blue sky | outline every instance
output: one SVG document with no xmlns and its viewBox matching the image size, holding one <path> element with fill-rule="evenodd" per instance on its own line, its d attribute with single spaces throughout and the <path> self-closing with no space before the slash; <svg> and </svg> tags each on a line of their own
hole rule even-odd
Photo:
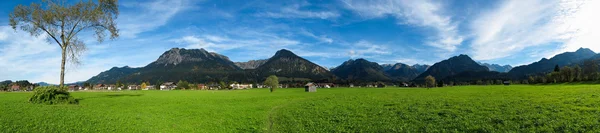
<svg viewBox="0 0 600 133">
<path fill-rule="evenodd" d="M 363 58 L 380 63 L 431 64 L 459 54 L 466 54 L 478 61 L 498 64 L 523 65 L 567 51 L 573 51 L 580 47 L 590 48 L 595 51 L 600 51 L 600 31 L 598 14 L 600 7 L 600 1 L 583 0 L 575 1 L 532 0 L 480 1 L 453 0 L 447 1 L 421 0 L 305 0 L 290 1 L 188 0 L 120 0 L 120 14 L 117 20 L 121 35 L 118 39 L 99 43 L 88 33 L 84 33 L 79 36 L 85 40 L 88 49 L 82 57 L 82 65 L 67 65 L 66 82 L 83 81 L 114 66 L 123 66 L 142 67 L 155 60 L 165 51 L 175 47 L 186 48 L 202 48 L 228 56 L 234 62 L 268 58 L 280 49 L 288 49 L 305 58 L 325 67 L 334 67 L 349 59 Z M 43 81 L 53 83 L 58 83 L 60 51 L 56 44 L 47 42 L 44 36 L 33 37 L 21 31 L 15 31 L 8 26 L 8 15 L 17 4 L 28 4 L 37 0 L 21 0 L 17 1 L 2 1 L 0 14 L 0 80 L 20 80 L 25 79 L 35 82 Z"/>
</svg>

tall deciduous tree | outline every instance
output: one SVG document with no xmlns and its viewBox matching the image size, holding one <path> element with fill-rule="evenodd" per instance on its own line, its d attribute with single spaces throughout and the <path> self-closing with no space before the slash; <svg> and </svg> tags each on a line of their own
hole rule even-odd
<svg viewBox="0 0 600 133">
<path fill-rule="evenodd" d="M 425 84 L 427 88 L 429 88 L 434 87 L 436 82 L 434 77 L 430 75 L 426 77 L 425 78 Z"/>
<path fill-rule="evenodd" d="M 583 71 L 584 79 L 590 81 L 597 80 L 598 76 L 598 72 L 600 67 L 599 66 L 597 61 L 595 60 L 585 60 L 583 66 Z"/>
<path fill-rule="evenodd" d="M 140 89 L 141 90 L 146 88 L 147 86 L 148 85 L 144 82 L 142 82 Z"/>
<path fill-rule="evenodd" d="M 270 92 L 272 92 L 279 86 L 279 82 L 277 76 L 273 75 L 272 75 L 268 77 L 264 82 L 265 85 L 270 88 Z"/>
<path fill-rule="evenodd" d="M 119 36 L 115 21 L 119 13 L 117 2 L 119 0 L 99 0 L 96 2 L 90 0 L 86 2 L 82 1 L 75 3 L 70 3 L 65 0 L 42 0 L 42 4 L 33 3 L 28 6 L 20 5 L 16 6 L 13 11 L 9 16 L 10 26 L 15 30 L 19 28 L 24 31 L 28 32 L 33 36 L 39 36 L 45 33 L 50 41 L 56 42 L 61 49 L 62 60 L 61 61 L 60 86 L 64 86 L 64 78 L 65 64 L 67 59 L 72 63 L 79 64 L 79 57 L 86 49 L 84 41 L 80 39 L 77 35 L 82 32 L 89 30 L 94 31 L 97 41 L 102 42 L 106 36 L 106 31 L 110 32 L 110 39 L 114 39 Z"/>
</svg>

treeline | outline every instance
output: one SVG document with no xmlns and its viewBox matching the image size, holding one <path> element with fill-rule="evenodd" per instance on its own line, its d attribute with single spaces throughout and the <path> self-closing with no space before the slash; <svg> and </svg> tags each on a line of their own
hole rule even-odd
<svg viewBox="0 0 600 133">
<path fill-rule="evenodd" d="M 572 66 L 568 66 L 560 67 L 556 65 L 553 72 L 548 73 L 544 75 L 529 76 L 527 82 L 531 84 L 546 83 L 565 83 L 569 82 L 592 81 L 596 81 L 600 80 L 599 66 L 596 61 L 589 60 L 583 62 L 583 68 L 578 65 Z"/>
<path fill-rule="evenodd" d="M 31 83 L 30 82 L 26 80 L 22 80 L 16 81 L 14 82 L 10 80 L 8 80 L 0 82 L 0 91 L 25 91 L 25 90 L 34 88 L 38 86 L 40 86 L 39 85 Z M 17 88 L 13 88 L 14 85 Z"/>
</svg>

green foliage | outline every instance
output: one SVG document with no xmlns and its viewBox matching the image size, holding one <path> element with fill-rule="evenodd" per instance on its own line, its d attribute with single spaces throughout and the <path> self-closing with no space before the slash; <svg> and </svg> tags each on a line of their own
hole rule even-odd
<svg viewBox="0 0 600 133">
<path fill-rule="evenodd" d="M 96 2 L 90 0 L 86 2 L 82 1 L 72 4 L 66 4 L 66 1 L 43 0 L 41 4 L 37 3 L 33 3 L 29 6 L 19 5 L 15 7 L 13 12 L 9 14 L 9 24 L 15 31 L 18 28 L 24 31 L 29 32 L 32 36 L 47 35 L 48 39 L 58 44 L 61 49 L 62 58 L 61 63 L 60 86 L 64 86 L 64 79 L 65 63 L 68 58 L 71 63 L 79 63 L 79 57 L 86 49 L 84 41 L 78 38 L 77 34 L 83 31 L 93 30 L 93 32 L 99 42 L 102 42 L 106 36 L 106 31 L 110 32 L 110 38 L 113 39 L 119 36 L 115 21 L 119 13 L 117 0 L 100 0 Z"/>
<path fill-rule="evenodd" d="M 46 87 L 38 87 L 34 89 L 34 94 L 29 98 L 29 102 L 37 104 L 78 104 L 78 99 L 76 99 L 70 96 L 69 92 L 65 91 L 67 89 L 62 89 L 58 87 L 52 86 L 48 86 Z"/>
<path fill-rule="evenodd" d="M 220 88 L 218 89 L 227 90 L 228 86 L 229 87 L 224 81 L 220 81 L 219 84 Z"/>
<path fill-rule="evenodd" d="M 177 87 L 175 89 L 179 90 L 183 89 L 184 90 L 190 89 L 190 86 L 188 82 L 187 81 L 183 81 L 181 80 L 177 83 Z"/>
<path fill-rule="evenodd" d="M 428 89 L 429 88 L 435 87 L 436 81 L 436 80 L 433 76 L 429 75 L 426 77 L 425 78 L 425 85 Z"/>
<path fill-rule="evenodd" d="M 159 80 L 160 81 L 157 81 L 154 87 L 156 87 L 153 89 L 157 90 L 160 90 L 160 86 L 161 84 L 162 86 L 163 82 Z"/>
<path fill-rule="evenodd" d="M 272 92 L 279 86 L 279 82 L 277 76 L 273 75 L 269 76 L 264 82 L 264 86 L 265 84 L 269 89 L 270 87 L 270 92 Z"/>
<path fill-rule="evenodd" d="M 142 90 L 146 88 L 147 86 L 146 82 L 142 82 L 142 84 L 140 86 L 139 90 Z"/>
</svg>

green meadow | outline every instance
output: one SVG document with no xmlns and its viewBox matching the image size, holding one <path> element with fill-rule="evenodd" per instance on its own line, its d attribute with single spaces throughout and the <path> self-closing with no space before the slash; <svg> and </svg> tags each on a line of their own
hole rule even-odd
<svg viewBox="0 0 600 133">
<path fill-rule="evenodd" d="M 344 88 L 319 89 L 317 93 L 307 93 L 302 89 L 278 89 L 271 94 L 268 89 L 235 90 L 229 91 L 132 91 L 110 92 L 73 92 L 72 96 L 81 100 L 78 105 L 41 105 L 28 103 L 29 92 L 0 92 L 0 132 L 596 132 L 600 131 L 600 85 L 545 85 L 541 86 L 513 85 L 511 86 L 468 86 L 427 89 L 421 88 Z"/>
</svg>

